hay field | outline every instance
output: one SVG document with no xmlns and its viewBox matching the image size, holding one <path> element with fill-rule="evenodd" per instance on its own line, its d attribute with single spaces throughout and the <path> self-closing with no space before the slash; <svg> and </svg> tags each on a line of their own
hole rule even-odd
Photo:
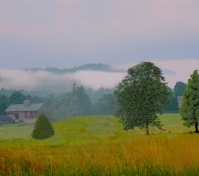
<svg viewBox="0 0 199 176">
<path fill-rule="evenodd" d="M 101 176 L 110 175 L 144 175 L 198 175 L 199 171 L 199 166 L 198 161 L 199 155 L 199 151 L 197 147 L 199 145 L 198 134 L 190 133 L 195 129 L 183 127 L 179 114 L 165 114 L 160 117 L 166 131 L 161 131 L 155 128 L 150 128 L 151 136 L 145 136 L 145 131 L 138 129 L 132 130 L 127 132 L 122 130 L 122 126 L 118 119 L 108 116 L 76 117 L 53 123 L 56 135 L 48 139 L 40 141 L 35 140 L 30 137 L 33 128 L 32 124 L 23 126 L 16 125 L 0 126 L 0 171 L 1 175 L 14 175 L 18 176 L 25 175 L 85 175 L 97 175 Z"/>
</svg>

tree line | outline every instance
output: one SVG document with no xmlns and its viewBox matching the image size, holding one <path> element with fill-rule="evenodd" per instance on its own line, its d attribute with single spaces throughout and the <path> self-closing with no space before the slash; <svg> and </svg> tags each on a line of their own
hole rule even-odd
<svg viewBox="0 0 199 176">
<path fill-rule="evenodd" d="M 16 91 L 12 92 L 10 96 L 1 93 L 0 96 L 0 115 L 5 115 L 5 110 L 12 104 L 22 104 L 24 100 L 30 100 L 32 104 L 33 103 L 44 103 L 46 108 L 45 113 L 49 116 L 51 116 L 52 120 L 59 120 L 74 116 L 93 115 L 113 115 L 115 111 L 115 106 L 116 102 L 114 97 L 113 94 L 106 94 L 102 96 L 97 100 L 94 102 L 91 101 L 89 96 L 86 92 L 83 86 L 76 86 L 76 84 L 74 84 L 71 92 L 56 97 L 52 94 L 48 95 L 50 96 L 44 97 L 25 95 L 20 92 L 21 91 Z M 106 93 L 106 90 L 99 90 L 101 91 L 105 91 Z M 101 92 L 99 92 L 100 96 Z"/>
<path fill-rule="evenodd" d="M 20 91 L 16 91 L 12 92 L 10 96 L 0 93 L 0 115 L 5 115 L 5 111 L 9 105 L 14 104 L 22 104 L 24 100 L 29 100 L 33 103 L 45 103 L 46 109 L 46 113 L 50 114 L 54 120 L 60 120 L 68 117 L 86 115 L 111 115 L 115 114 L 116 110 L 117 104 L 116 98 L 113 93 L 111 93 L 105 90 L 99 90 L 98 100 L 97 98 L 94 102 L 90 99 L 89 92 L 82 86 L 78 86 L 74 84 L 71 92 L 55 97 L 52 93 L 45 97 L 35 96 L 28 95 L 30 94 L 25 95 Z M 163 107 L 163 112 L 179 112 L 177 100 L 177 96 L 182 96 L 186 88 L 187 84 L 179 81 L 175 84 L 174 90 L 168 87 L 168 91 L 171 93 L 167 96 L 169 100 L 169 104 L 164 108 Z M 92 93 L 92 90 L 89 91 Z M 104 95 L 101 93 L 105 93 Z"/>
</svg>

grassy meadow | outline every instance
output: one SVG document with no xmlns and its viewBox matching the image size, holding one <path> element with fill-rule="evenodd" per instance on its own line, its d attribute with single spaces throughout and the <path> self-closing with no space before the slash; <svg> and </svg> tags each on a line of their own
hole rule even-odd
<svg viewBox="0 0 199 176">
<path fill-rule="evenodd" d="M 183 126 L 179 114 L 162 114 L 160 118 L 165 130 L 161 131 L 154 127 L 150 129 L 150 136 L 145 136 L 145 129 L 136 129 L 128 131 L 123 131 L 122 125 L 118 120 L 111 116 L 95 116 L 75 117 L 67 119 L 63 121 L 55 122 L 52 124 L 55 130 L 55 136 L 45 140 L 36 140 L 30 137 L 33 129 L 33 125 L 14 124 L 10 125 L 0 126 L 0 175 L 21 176 L 36 175 L 51 175 L 55 176 L 64 175 L 83 175 L 101 176 L 110 175 L 118 176 L 139 175 L 147 176 L 154 175 L 199 175 L 199 151 L 197 147 L 199 144 L 199 134 L 193 134 L 194 128 L 188 128 Z"/>
</svg>

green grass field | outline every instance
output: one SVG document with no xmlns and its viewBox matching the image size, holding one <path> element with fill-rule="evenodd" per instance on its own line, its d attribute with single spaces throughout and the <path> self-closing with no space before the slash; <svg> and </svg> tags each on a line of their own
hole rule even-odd
<svg viewBox="0 0 199 176">
<path fill-rule="evenodd" d="M 182 126 L 183 122 L 178 114 L 164 114 L 159 117 L 166 130 L 162 131 L 154 127 L 150 129 L 150 136 L 145 136 L 145 129 L 136 129 L 127 131 L 123 131 L 122 125 L 119 120 L 111 116 L 96 116 L 74 117 L 61 121 L 52 123 L 55 131 L 55 136 L 45 140 L 36 140 L 30 137 L 33 129 L 33 125 L 25 125 L 19 124 L 0 126 L 0 175 L 19 176 L 33 175 L 35 176 L 40 175 L 44 176 L 49 175 L 57 176 L 62 175 L 80 175 L 84 176 L 95 175 L 103 176 L 108 175 L 120 176 L 137 175 L 145 176 L 150 175 L 196 175 L 199 171 L 199 166 L 198 162 L 199 154 L 197 147 L 199 145 L 198 134 L 193 134 L 194 128 L 189 128 Z"/>
<path fill-rule="evenodd" d="M 123 131 L 122 125 L 119 120 L 112 116 L 82 116 L 78 117 L 74 117 L 67 119 L 63 121 L 55 122 L 52 124 L 55 130 L 55 136 L 46 140 L 38 141 L 31 138 L 31 134 L 33 130 L 33 125 L 20 124 L 16 124 L 0 126 L 0 141 L 4 141 L 4 143 L 8 142 L 17 141 L 22 141 L 27 144 L 38 143 L 53 144 L 72 143 L 70 144 L 77 143 L 83 143 L 94 142 L 102 140 L 119 139 L 127 138 L 132 136 L 136 137 L 137 136 L 141 136 L 145 135 L 145 129 L 139 129 L 137 128 L 133 130 L 127 131 Z M 165 130 L 166 131 L 162 131 L 156 128 L 157 127 L 150 128 L 150 134 L 169 134 L 167 135 L 175 134 L 186 133 L 194 130 L 194 128 L 188 128 L 183 126 L 183 122 L 179 114 L 164 114 L 159 116 Z"/>
</svg>

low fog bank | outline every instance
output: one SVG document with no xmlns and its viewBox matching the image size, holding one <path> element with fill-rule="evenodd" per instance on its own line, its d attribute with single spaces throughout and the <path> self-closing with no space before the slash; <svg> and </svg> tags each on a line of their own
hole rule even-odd
<svg viewBox="0 0 199 176">
<path fill-rule="evenodd" d="M 192 74 L 194 70 L 198 70 L 199 60 L 195 58 L 189 58 L 187 59 L 175 59 L 157 60 L 152 60 L 153 63 L 162 70 L 163 75 L 165 78 L 166 82 L 168 82 L 168 86 L 173 89 L 176 83 L 176 82 L 180 81 L 185 83 L 187 84 L 191 74 Z M 131 62 L 131 63 L 126 64 L 115 67 L 115 69 L 122 70 L 124 71 L 125 70 L 138 64 L 138 63 Z"/>
<path fill-rule="evenodd" d="M 94 90 L 97 90 L 101 88 L 108 89 L 112 89 L 123 79 L 126 74 L 126 72 L 120 72 L 116 71 L 116 72 L 112 71 L 112 72 L 103 71 L 83 70 L 77 71 L 73 73 L 58 74 L 47 72 L 49 71 L 41 70 L 36 71 L 26 70 L 12 70 L 0 69 L 0 88 L 9 89 L 19 90 L 21 89 L 29 91 L 34 90 L 45 90 L 58 91 L 67 92 L 71 91 L 73 84 L 76 83 L 77 85 L 81 85 L 85 87 L 86 89 L 90 88 Z"/>
<path fill-rule="evenodd" d="M 63 94 L 71 91 L 74 83 L 78 85 L 82 85 L 86 90 L 91 89 L 94 91 L 101 89 L 114 89 L 122 79 L 126 76 L 128 68 L 130 67 L 130 65 L 114 66 L 114 67 L 102 64 L 89 64 L 85 65 L 68 69 L 48 68 L 44 69 L 36 68 L 37 69 L 32 68 L 24 70 L 18 70 L 0 69 L 0 88 L 16 90 L 24 90 L 28 91 L 43 90 L 51 92 Z M 175 72 L 171 71 L 172 70 L 162 69 L 164 76 L 171 76 L 175 75 Z M 133 63 L 131 67 L 137 64 Z"/>
<path fill-rule="evenodd" d="M 45 103 L 46 108 L 45 113 L 53 120 L 59 120 L 74 116 L 85 115 L 112 115 L 116 112 L 116 108 L 118 105 L 113 93 L 117 86 L 127 74 L 125 69 L 110 67 L 110 69 L 106 66 L 105 70 L 95 70 L 89 69 L 79 70 L 76 68 L 69 72 L 65 73 L 66 69 L 62 70 L 56 68 L 42 69 L 11 70 L 4 69 L 0 69 L 0 92 L 1 100 L 0 104 L 1 110 L 0 114 L 5 115 L 5 109 L 12 104 L 20 104 L 27 99 L 34 103 Z M 178 108 L 176 97 L 171 97 L 173 103 L 164 110 L 176 111 Z M 97 63 L 98 69 L 105 69 L 98 66 L 103 66 Z M 168 75 L 174 74 L 171 72 L 167 72 Z M 18 92 L 14 91 L 18 89 Z"/>
</svg>

